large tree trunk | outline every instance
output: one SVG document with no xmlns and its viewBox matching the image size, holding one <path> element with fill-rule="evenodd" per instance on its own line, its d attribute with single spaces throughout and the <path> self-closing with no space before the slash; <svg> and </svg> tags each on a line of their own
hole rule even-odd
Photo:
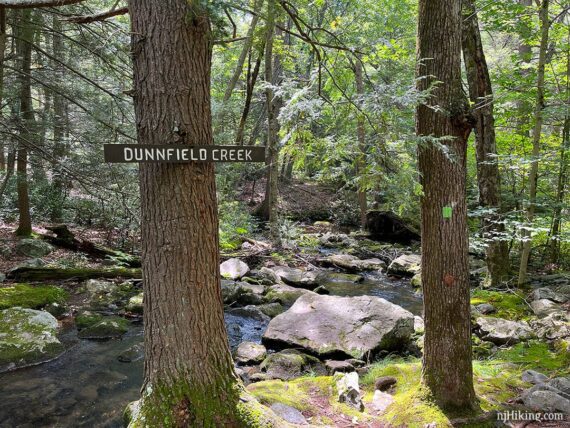
<svg viewBox="0 0 570 428">
<path fill-rule="evenodd" d="M 34 32 L 32 20 L 32 11 L 28 9 L 21 12 L 21 17 L 19 25 L 16 29 L 18 37 L 17 44 L 17 53 L 20 64 L 21 73 L 19 78 L 20 82 L 19 93 L 19 136 L 16 167 L 17 177 L 18 208 L 19 214 L 19 222 L 16 234 L 20 236 L 29 236 L 32 231 L 30 208 L 28 189 L 28 146 L 34 137 L 35 118 L 32 104 L 31 85 L 31 67 L 32 45 Z"/>
<path fill-rule="evenodd" d="M 522 231 L 523 244 L 521 254 L 521 258 L 518 279 L 518 285 L 521 286 L 527 282 L 527 271 L 529 258 L 532 246 L 531 234 L 529 230 L 534 219 L 536 202 L 538 170 L 538 159 L 540 155 L 540 144 L 543 120 L 543 111 L 545 107 L 544 93 L 545 91 L 544 85 L 546 57 L 548 45 L 549 31 L 550 26 L 548 13 L 549 7 L 549 0 L 542 0 L 539 14 L 540 20 L 541 35 L 537 73 L 537 96 L 534 116 L 533 143 L 531 165 L 529 176 L 529 199 L 526 214 L 526 226 Z"/>
<path fill-rule="evenodd" d="M 422 279 L 424 295 L 425 338 L 422 379 L 438 404 L 444 407 L 465 409 L 472 408 L 475 402 L 472 368 L 466 196 L 466 148 L 473 121 L 467 113 L 468 108 L 461 86 L 461 19 L 460 2 L 453 0 L 420 0 L 417 47 L 417 67 L 418 89 L 424 91 L 436 81 L 440 82 L 427 103 L 417 108 L 416 131 L 419 138 L 418 159 L 423 195 L 421 203 L 422 219 Z M 441 149 L 440 144 L 446 146 L 448 153 Z M 448 137 L 434 142 L 433 138 Z"/>
<path fill-rule="evenodd" d="M 361 112 L 357 111 L 357 129 L 358 143 L 356 167 L 358 180 L 358 200 L 360 215 L 360 225 L 362 229 L 366 229 L 367 219 L 367 193 L 362 184 L 365 165 L 366 139 L 365 122 Z M 355 72 L 356 90 L 357 96 L 362 96 L 364 92 L 363 75 L 362 64 L 359 58 L 357 58 L 354 66 Z"/>
<path fill-rule="evenodd" d="M 504 238 L 505 229 L 500 216 L 501 207 L 500 178 L 497 157 L 493 108 L 493 95 L 490 77 L 482 45 L 475 4 L 473 0 L 463 0 L 463 22 L 462 35 L 464 60 L 468 79 L 470 100 L 474 104 L 473 115 L 476 120 L 475 133 L 475 142 L 477 165 L 477 179 L 479 191 L 479 205 L 491 212 L 483 216 L 482 222 L 483 238 L 487 240 L 486 260 L 492 286 L 496 286 L 508 279 L 509 273 L 509 255 L 508 242 Z"/>
<path fill-rule="evenodd" d="M 142 256 L 144 287 L 145 359 L 143 397 L 143 412 L 146 426 L 161 426 L 226 427 L 241 426 L 237 412 L 240 391 L 229 348 L 224 321 L 219 272 L 218 219 L 213 163 L 176 164 L 152 163 L 140 165 Z M 213 145 L 210 103 L 210 80 L 212 45 L 213 40 L 207 13 L 200 3 L 175 0 L 160 3 L 153 0 L 129 0 L 132 23 L 132 46 L 134 66 L 135 111 L 139 143 L 144 144 L 184 144 Z"/>
</svg>

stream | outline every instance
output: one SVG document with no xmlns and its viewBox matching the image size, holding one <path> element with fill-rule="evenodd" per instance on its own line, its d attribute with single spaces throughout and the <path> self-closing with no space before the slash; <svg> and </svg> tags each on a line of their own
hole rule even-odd
<svg viewBox="0 0 570 428">
<path fill-rule="evenodd" d="M 120 340 L 101 341 L 77 340 L 75 328 L 69 328 L 59 337 L 67 346 L 67 351 L 54 361 L 6 373 L 0 375 L 0 428 L 75 427 L 98 427 L 113 428 L 122 426 L 122 412 L 128 403 L 139 398 L 143 367 L 142 359 L 128 363 L 120 362 L 118 356 L 143 340 L 143 330 L 141 325 L 133 324 L 128 333 Z M 345 296 L 370 295 L 381 297 L 405 308 L 418 316 L 421 312 L 421 298 L 406 280 L 396 280 L 379 273 L 366 276 L 364 281 L 358 284 L 335 281 L 326 284 L 331 294 Z M 254 319 L 227 313 L 225 316 L 232 348 L 244 340 L 259 342 L 267 324 Z"/>
</svg>

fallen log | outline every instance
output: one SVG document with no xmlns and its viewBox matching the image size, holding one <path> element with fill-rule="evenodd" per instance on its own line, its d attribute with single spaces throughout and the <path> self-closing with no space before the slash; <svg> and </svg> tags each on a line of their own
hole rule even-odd
<svg viewBox="0 0 570 428">
<path fill-rule="evenodd" d="M 101 269 L 85 268 L 67 268 L 45 267 L 30 267 L 22 266 L 10 270 L 6 275 L 6 279 L 22 282 L 36 282 L 45 281 L 68 280 L 82 280 L 104 278 L 141 278 L 142 274 L 141 269 L 135 268 L 105 268 Z"/>
<path fill-rule="evenodd" d="M 82 252 L 94 258 L 101 259 L 111 259 L 130 267 L 141 267 L 141 261 L 139 257 L 128 254 L 121 251 L 111 249 L 107 247 L 85 240 L 78 240 L 65 224 L 47 227 L 45 228 L 56 235 L 55 236 L 43 234 L 40 237 L 55 246 L 77 252 Z"/>
</svg>

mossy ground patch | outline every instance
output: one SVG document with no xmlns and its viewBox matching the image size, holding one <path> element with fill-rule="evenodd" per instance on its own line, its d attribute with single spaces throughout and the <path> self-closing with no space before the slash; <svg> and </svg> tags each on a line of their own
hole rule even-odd
<svg viewBox="0 0 570 428">
<path fill-rule="evenodd" d="M 498 311 L 491 316 L 512 320 L 522 320 L 527 319 L 533 314 L 524 299 L 524 295 L 520 292 L 511 292 L 513 293 L 484 290 L 477 289 L 472 292 L 471 303 L 473 305 L 478 305 L 484 303 L 488 303 L 494 306 Z"/>
<path fill-rule="evenodd" d="M 37 309 L 51 303 L 64 303 L 68 297 L 68 293 L 60 287 L 49 285 L 31 285 L 22 283 L 20 284 L 14 284 L 0 288 L 0 310 L 18 306 L 26 308 Z"/>
</svg>

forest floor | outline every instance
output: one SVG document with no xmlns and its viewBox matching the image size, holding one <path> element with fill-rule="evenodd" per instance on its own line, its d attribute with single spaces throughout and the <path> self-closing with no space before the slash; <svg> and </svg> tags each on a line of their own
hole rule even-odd
<svg viewBox="0 0 570 428">
<path fill-rule="evenodd" d="M 284 182 L 280 183 L 279 192 L 279 208 L 284 217 L 294 220 L 325 220 L 330 218 L 333 213 L 334 202 L 338 200 L 337 190 L 329 186 L 325 186 L 314 182 L 306 182 L 295 180 L 289 182 Z M 252 180 L 244 182 L 238 195 L 238 199 L 247 205 L 252 208 L 260 205 L 263 200 L 265 193 L 266 179 L 262 178 L 255 181 Z"/>
</svg>

